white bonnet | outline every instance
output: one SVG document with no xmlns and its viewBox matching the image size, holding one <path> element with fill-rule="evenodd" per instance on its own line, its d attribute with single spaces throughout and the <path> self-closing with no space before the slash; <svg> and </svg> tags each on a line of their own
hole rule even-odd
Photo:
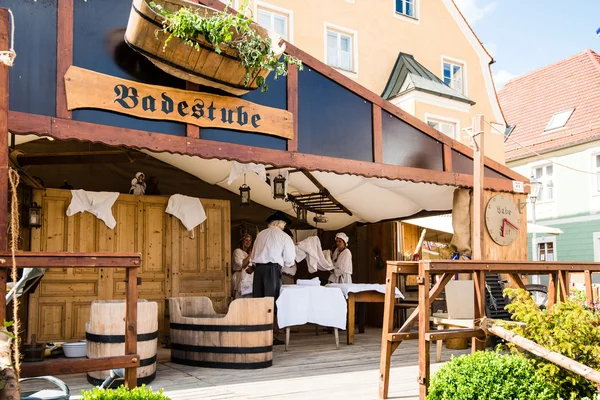
<svg viewBox="0 0 600 400">
<path fill-rule="evenodd" d="M 345 233 L 341 232 L 340 232 L 336 234 L 335 239 L 339 239 L 338 238 L 344 241 L 347 246 L 348 244 L 349 239 L 348 237 Z"/>
</svg>

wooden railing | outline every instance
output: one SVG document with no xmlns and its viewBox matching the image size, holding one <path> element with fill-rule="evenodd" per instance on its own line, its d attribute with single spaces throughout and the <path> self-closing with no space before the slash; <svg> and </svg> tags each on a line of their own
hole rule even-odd
<svg viewBox="0 0 600 400">
<path fill-rule="evenodd" d="M 59 252 L 17 252 L 16 257 L 17 268 L 126 268 L 126 285 L 125 346 L 125 355 L 90 359 L 56 360 L 21 364 L 21 377 L 27 377 L 68 374 L 112 369 L 117 368 L 125 368 L 125 385 L 130 388 L 135 387 L 137 382 L 137 369 L 140 365 L 140 358 L 137 352 L 137 324 L 138 276 L 141 260 L 141 253 L 81 253 Z M 0 294 L 6 292 L 6 272 L 12 265 L 12 257 L 10 252 L 0 252 Z M 6 319 L 6 306 L 4 294 L 0 298 L 0 322 Z"/>
<path fill-rule="evenodd" d="M 548 296 L 548 308 L 557 301 L 565 301 L 569 295 L 569 273 L 583 273 L 585 277 L 586 297 L 589 302 L 593 301 L 592 290 L 592 274 L 600 272 L 600 263 L 568 262 L 485 261 L 459 261 L 434 260 L 415 262 L 387 262 L 386 289 L 380 367 L 379 398 L 388 399 L 389 377 L 391 355 L 403 340 L 418 339 L 419 345 L 419 400 L 425 400 L 430 378 L 430 341 L 454 338 L 472 338 L 472 351 L 484 350 L 486 341 L 479 339 L 487 334 L 475 323 L 485 316 L 485 273 L 507 274 L 518 288 L 526 288 L 520 275 L 549 275 Z M 440 294 L 456 273 L 467 273 L 472 275 L 475 286 L 473 328 L 468 329 L 440 330 L 430 333 L 430 311 L 432 303 Z M 393 331 L 394 305 L 394 294 L 398 275 L 417 275 L 419 287 L 419 306 L 397 331 Z M 437 281 L 429 288 L 432 275 L 438 275 Z M 410 331 L 418 322 L 418 334 Z"/>
</svg>

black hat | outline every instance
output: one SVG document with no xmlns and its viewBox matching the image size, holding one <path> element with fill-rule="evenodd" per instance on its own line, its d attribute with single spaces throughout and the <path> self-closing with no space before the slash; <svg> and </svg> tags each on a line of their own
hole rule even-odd
<svg viewBox="0 0 600 400">
<path fill-rule="evenodd" d="M 291 223 L 291 219 L 284 213 L 280 211 L 276 211 L 275 213 L 270 216 L 266 219 L 266 222 L 269 223 L 273 221 L 283 221 L 288 225 L 292 224 Z"/>
</svg>

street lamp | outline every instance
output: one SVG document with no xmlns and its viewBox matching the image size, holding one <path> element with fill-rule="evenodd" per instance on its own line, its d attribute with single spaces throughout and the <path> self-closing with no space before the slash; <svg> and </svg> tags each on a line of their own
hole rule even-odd
<svg viewBox="0 0 600 400">
<path fill-rule="evenodd" d="M 536 223 L 536 209 L 535 207 L 537 199 L 543 186 L 541 182 L 535 180 L 533 175 L 530 182 L 531 190 L 529 197 L 532 205 L 532 221 L 535 226 Z M 537 241 L 537 235 L 534 229 L 532 236 L 532 257 L 533 261 L 537 261 L 538 256 Z"/>
</svg>

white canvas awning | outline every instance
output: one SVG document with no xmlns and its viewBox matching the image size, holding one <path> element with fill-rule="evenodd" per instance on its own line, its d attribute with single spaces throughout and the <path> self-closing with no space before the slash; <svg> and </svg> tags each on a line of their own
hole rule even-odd
<svg viewBox="0 0 600 400">
<path fill-rule="evenodd" d="M 402 221 L 405 222 L 425 228 L 442 232 L 453 234 L 452 219 L 450 214 L 446 215 L 411 219 Z M 531 223 L 527 223 L 527 229 L 528 233 L 544 234 L 551 235 L 559 235 L 563 233 L 561 229 L 540 225 Z"/>
<path fill-rule="evenodd" d="M 448 211 L 452 209 L 454 187 L 377 178 L 369 178 L 353 175 L 339 175 L 334 173 L 318 171 L 311 171 L 312 175 L 330 192 L 332 196 L 352 212 L 351 216 L 344 213 L 327 213 L 328 223 L 318 223 L 318 227 L 327 230 L 335 230 L 356 222 L 364 222 L 371 223 L 389 219 L 397 219 L 413 215 L 423 210 L 434 211 Z M 212 159 L 204 159 L 193 156 L 143 151 L 147 154 L 199 178 L 207 183 L 217 185 L 235 193 L 239 193 L 239 188 L 244 182 L 244 177 L 240 176 L 228 186 L 227 181 L 231 168 L 231 162 L 226 160 Z M 254 173 L 246 173 L 246 184 L 251 187 L 251 200 L 269 208 L 282 211 L 295 217 L 291 202 L 273 199 L 271 187 Z M 318 192 L 318 188 L 301 172 L 289 174 L 288 194 L 308 194 Z M 315 215 L 309 212 L 308 220 L 311 225 L 317 225 L 311 220 Z M 278 174 L 277 168 L 271 172 L 272 176 Z"/>
</svg>

